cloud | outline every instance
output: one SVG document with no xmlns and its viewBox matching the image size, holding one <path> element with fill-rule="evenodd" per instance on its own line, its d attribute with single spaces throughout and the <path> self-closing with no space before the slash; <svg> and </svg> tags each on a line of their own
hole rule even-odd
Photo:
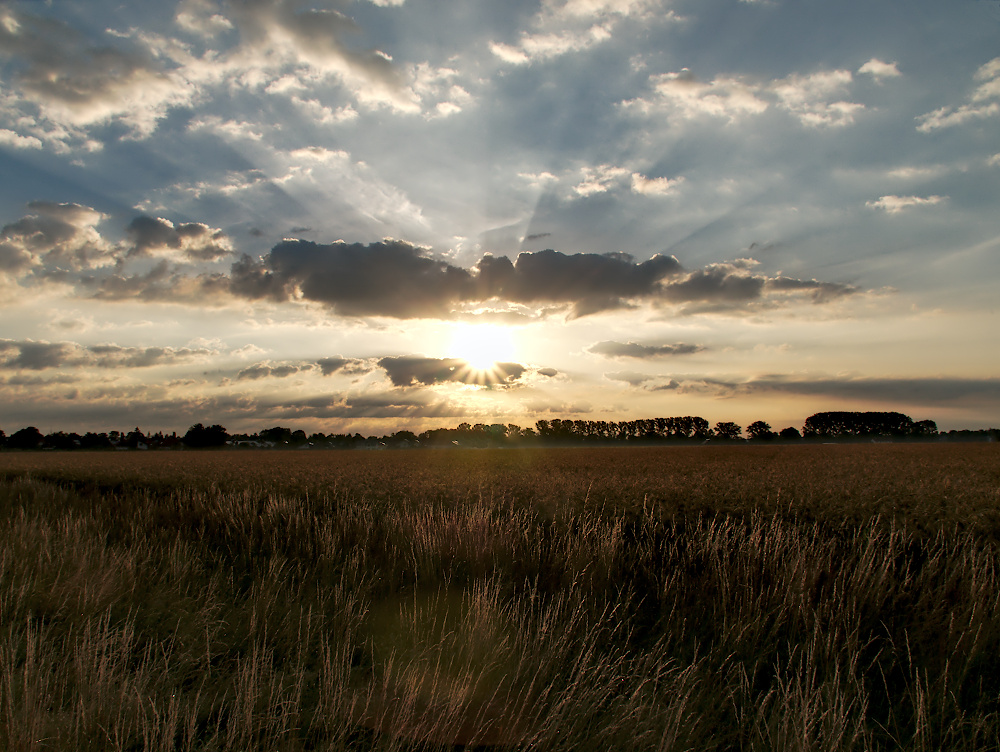
<svg viewBox="0 0 1000 752">
<path fill-rule="evenodd" d="M 268 352 L 255 344 L 248 344 L 231 351 L 233 355 L 242 358 L 249 358 L 258 357 Z"/>
<path fill-rule="evenodd" d="M 242 0 L 230 4 L 231 18 L 241 35 L 243 63 L 248 64 L 252 58 L 266 59 L 273 57 L 307 67 L 328 75 L 334 75 L 359 101 L 373 106 L 385 105 L 402 110 L 414 111 L 419 108 L 415 94 L 405 87 L 403 77 L 388 56 L 378 50 L 358 50 L 344 42 L 345 36 L 358 30 L 355 22 L 337 9 L 304 7 L 298 0 Z"/>
<path fill-rule="evenodd" d="M 634 299 L 655 297 L 663 280 L 682 272 L 682 267 L 674 256 L 655 255 L 647 261 L 637 262 L 632 256 L 623 253 L 567 255 L 553 250 L 544 250 L 536 253 L 520 253 L 513 264 L 507 257 L 484 256 L 477 265 L 480 294 L 484 299 L 495 297 L 512 302 L 525 304 L 542 303 L 571 304 L 574 317 L 625 307 Z"/>
<path fill-rule="evenodd" d="M 88 207 L 73 203 L 60 204 L 35 200 L 27 205 L 30 213 L 0 229 L 0 271 L 21 272 L 34 268 L 38 274 L 52 273 L 60 269 L 78 271 L 109 264 L 112 260 L 113 247 L 101 237 L 96 227 L 106 216 Z"/>
<path fill-rule="evenodd" d="M 669 195 L 676 192 L 677 187 L 684 182 L 684 177 L 674 178 L 673 179 L 664 177 L 656 178 L 649 178 L 638 173 L 632 173 L 631 178 L 631 188 L 634 193 L 645 195 Z"/>
<path fill-rule="evenodd" d="M 914 378 L 874 377 L 797 377 L 781 375 L 768 375 L 742 381 L 711 378 L 683 378 L 677 385 L 678 391 L 709 393 L 719 397 L 749 397 L 762 394 L 786 394 L 868 402 L 935 406 L 960 405 L 1000 405 L 1000 378 L 984 378 L 918 377 Z"/>
<path fill-rule="evenodd" d="M 827 70 L 803 76 L 793 75 L 770 82 L 767 88 L 776 96 L 780 107 L 795 115 L 806 126 L 843 126 L 852 123 L 856 112 L 863 110 L 865 105 L 834 99 L 841 94 L 853 80 L 852 74 L 846 70 Z"/>
<path fill-rule="evenodd" d="M 571 17 L 584 18 L 641 15 L 653 9 L 659 4 L 653 0 L 548 0 L 544 5 L 546 12 L 555 17 Z"/>
<path fill-rule="evenodd" d="M 634 388 L 643 388 L 650 391 L 658 391 L 677 388 L 677 382 L 672 380 L 663 383 L 660 377 L 650 375 L 631 371 L 621 371 L 623 372 L 606 373 L 605 378 L 614 381 L 620 381 L 625 383 Z M 662 382 L 658 384 L 650 384 L 658 381 Z"/>
<path fill-rule="evenodd" d="M 47 377 L 28 375 L 22 373 L 0 379 L 0 383 L 10 386 L 19 387 L 44 387 L 56 385 L 78 384 L 82 379 L 78 376 L 65 374 L 61 374 L 46 378 Z"/>
<path fill-rule="evenodd" d="M 804 297 L 816 304 L 823 304 L 839 298 L 860 293 L 859 288 L 849 284 L 797 279 L 780 275 L 773 277 L 753 273 L 753 269 L 760 263 L 752 259 L 739 259 L 734 261 L 711 264 L 700 270 L 695 270 L 679 276 L 663 284 L 660 296 L 661 301 L 674 304 L 695 304 L 691 311 L 730 310 L 755 307 L 765 303 L 776 304 L 783 299 Z"/>
<path fill-rule="evenodd" d="M 684 303 L 696 301 L 706 301 L 732 303 L 754 300 L 761 297 L 767 280 L 763 276 L 751 274 L 749 270 L 754 262 L 742 260 L 734 262 L 711 264 L 704 269 L 691 272 L 676 280 L 665 285 L 664 298 L 671 302 Z"/>
<path fill-rule="evenodd" d="M 609 358 L 625 358 L 648 359 L 667 356 L 693 354 L 704 350 L 704 346 L 680 343 L 669 345 L 645 345 L 633 342 L 622 343 L 615 341 L 603 341 L 592 346 L 586 351 Z"/>
<path fill-rule="evenodd" d="M 410 392 L 405 394 L 395 391 L 390 393 L 367 395 L 323 395 L 307 398 L 259 405 L 256 410 L 276 417 L 325 419 L 334 418 L 406 419 L 459 417 L 467 415 L 468 411 L 460 405 L 448 400 L 435 401 L 422 394 Z"/>
<path fill-rule="evenodd" d="M 876 58 L 872 58 L 858 69 L 858 73 L 871 75 L 876 81 L 880 82 L 884 79 L 898 77 L 902 75 L 895 62 L 887 63 Z"/>
<path fill-rule="evenodd" d="M 850 285 L 752 273 L 756 261 L 746 259 L 709 265 L 702 269 L 687 271 L 674 256 L 656 255 L 641 263 L 626 253 L 590 254 L 566 254 L 552 250 L 519 253 L 515 259 L 487 254 L 469 269 L 426 256 L 423 249 L 402 241 L 388 240 L 366 246 L 341 242 L 325 245 L 303 240 L 287 240 L 275 246 L 267 257 L 256 259 L 244 256 L 232 265 L 229 288 L 235 296 L 279 302 L 298 300 L 321 303 L 339 315 L 408 318 L 461 318 L 463 307 L 491 301 L 514 305 L 568 308 L 572 318 L 630 307 L 643 301 L 659 304 L 709 303 L 730 308 L 767 298 L 807 297 L 818 304 L 859 291 Z M 223 286 L 223 280 L 206 274 L 202 282 L 187 280 L 196 288 L 202 283 L 210 294 Z"/>
<path fill-rule="evenodd" d="M 0 341 L 0 365 L 7 368 L 35 370 L 42 370 L 64 365 L 77 348 L 68 343 L 55 343 L 28 341 L 19 342 L 5 339 Z"/>
<path fill-rule="evenodd" d="M 572 189 L 576 195 L 586 197 L 607 192 L 613 188 L 625 187 L 637 194 L 653 196 L 663 196 L 675 193 L 678 186 L 684 182 L 684 177 L 672 178 L 663 177 L 657 178 L 650 178 L 626 168 L 604 164 L 596 167 L 586 167 L 582 169 L 583 179 Z"/>
<path fill-rule="evenodd" d="M 206 273 L 193 276 L 171 268 L 167 261 L 163 259 L 147 272 L 129 275 L 117 273 L 103 277 L 93 276 L 81 278 L 80 285 L 85 289 L 92 290 L 91 296 L 96 299 L 110 301 L 127 301 L 179 303 L 202 306 L 221 305 L 232 300 L 230 278 L 220 273 Z"/>
<path fill-rule="evenodd" d="M 0 128 L 0 146 L 5 146 L 17 149 L 43 149 L 43 143 L 40 139 L 34 136 L 23 136 L 9 129 Z"/>
<path fill-rule="evenodd" d="M 958 107 L 943 107 L 916 118 L 921 122 L 916 129 L 922 132 L 928 132 L 941 128 L 951 127 L 963 124 L 971 120 L 985 119 L 1000 114 L 1000 103 L 992 102 L 986 104 L 976 105 L 962 105 Z"/>
<path fill-rule="evenodd" d="M 87 126 L 118 119 L 142 137 L 151 133 L 169 108 L 190 102 L 197 91 L 175 70 L 171 70 L 140 44 L 124 49 L 107 43 L 94 45 L 79 32 L 57 19 L 50 17 L 43 18 L 6 8 L 4 23 L 0 23 L 0 55 L 19 61 L 15 77 L 18 95 L 25 101 L 37 105 L 47 120 L 69 126 Z"/>
<path fill-rule="evenodd" d="M 621 307 L 630 299 L 653 295 L 660 280 L 681 270 L 676 258 L 657 255 L 639 264 L 628 254 L 583 254 L 567 255 L 551 250 L 519 254 L 514 263 L 505 257 L 483 256 L 472 271 L 423 255 L 422 249 L 401 241 L 385 241 L 367 246 L 342 243 L 323 245 L 301 240 L 288 240 L 274 247 L 266 258 L 258 261 L 243 256 L 232 268 L 232 291 L 252 299 L 288 300 L 300 294 L 303 299 L 323 303 L 343 315 L 365 316 L 376 315 L 400 318 L 433 317 L 447 318 L 460 304 L 497 299 L 515 303 L 570 304 L 576 317 Z"/>
<path fill-rule="evenodd" d="M 701 83 L 687 67 L 679 71 L 652 75 L 649 80 L 653 93 L 652 97 L 629 100 L 622 103 L 626 107 L 649 113 L 662 109 L 670 109 L 685 119 L 692 119 L 702 115 L 721 118 L 731 122 L 745 115 L 762 113 L 769 107 L 768 102 L 758 96 L 759 87 L 737 78 L 717 78 L 707 83 Z"/>
<path fill-rule="evenodd" d="M 825 70 L 806 75 L 795 74 L 765 82 L 758 82 L 742 77 L 717 77 L 708 82 L 701 82 L 689 68 L 678 71 L 651 75 L 648 82 L 652 90 L 652 95 L 623 101 L 622 107 L 647 115 L 668 111 L 685 120 L 707 117 L 721 119 L 731 123 L 746 117 L 760 115 L 772 108 L 787 111 L 806 126 L 844 126 L 853 123 L 855 114 L 865 108 L 863 104 L 838 99 L 853 81 L 852 72 L 845 70 Z"/>
<path fill-rule="evenodd" d="M 379 315 L 401 318 L 447 316 L 455 304 L 468 296 L 472 278 L 468 271 L 422 255 L 422 249 L 401 241 L 385 241 L 369 245 L 338 243 L 323 245 L 301 240 L 287 240 L 274 247 L 266 259 L 257 261 L 244 257 L 232 267 L 232 287 L 234 292 L 252 299 L 265 298 L 281 301 L 300 293 L 304 299 L 326 304 L 342 315 L 362 316 Z"/>
<path fill-rule="evenodd" d="M 496 57 L 509 64 L 525 65 L 558 57 L 571 52 L 579 52 L 612 39 L 617 26 L 626 18 L 641 18 L 658 22 L 675 22 L 679 20 L 672 10 L 664 10 L 661 0 L 544 0 L 539 11 L 530 21 L 531 31 L 522 31 L 516 43 L 491 42 L 489 48 Z"/>
<path fill-rule="evenodd" d="M 86 346 L 70 342 L 53 343 L 42 341 L 0 339 L 0 367 L 13 369 L 42 370 L 53 368 L 144 368 L 188 362 L 205 358 L 213 354 L 213 350 L 206 348 L 130 347 L 113 344 L 103 344 Z"/>
<path fill-rule="evenodd" d="M 269 361 L 256 363 L 241 370 L 237 376 L 237 380 L 256 380 L 264 378 L 285 378 L 297 374 L 313 370 L 312 365 L 292 364 L 276 364 Z"/>
<path fill-rule="evenodd" d="M 834 283 L 752 274 L 756 262 L 747 259 L 708 266 L 699 270 L 685 270 L 675 257 L 657 254 L 642 262 L 625 253 L 564 253 L 550 249 L 520 253 L 514 259 L 486 254 L 468 269 L 432 255 L 418 245 L 391 239 L 369 244 L 337 242 L 326 245 L 299 239 L 283 240 L 264 257 L 240 256 L 227 271 L 191 273 L 190 265 L 216 261 L 232 253 L 232 242 L 221 230 L 199 222 L 180 223 L 140 214 L 128 224 L 124 244 L 109 244 L 95 228 L 105 216 L 83 205 L 32 202 L 30 214 L 0 230 L 0 270 L 18 279 L 54 277 L 76 285 L 79 293 L 99 300 L 160 302 L 206 306 L 224 305 L 240 299 L 317 303 L 342 316 L 452 319 L 474 314 L 507 317 L 538 316 L 557 308 L 577 317 L 632 307 L 642 302 L 657 304 L 708 302 L 731 305 L 772 295 L 810 294 L 815 303 L 856 292 L 855 288 Z M 489 314 L 469 308 L 493 302 L 501 307 L 524 306 L 536 311 L 499 310 Z M 126 269 L 130 261 L 152 257 L 155 263 L 135 271 Z"/>
<path fill-rule="evenodd" d="M 217 4 L 211 0 L 183 0 L 179 3 L 175 23 L 183 30 L 204 38 L 211 38 L 234 28 L 232 24 L 221 12 Z"/>
<path fill-rule="evenodd" d="M 207 131 L 225 139 L 232 140 L 244 139 L 251 141 L 261 141 L 263 134 L 258 130 L 259 126 L 251 123 L 233 120 L 225 120 L 216 116 L 204 116 L 192 121 L 188 126 L 188 130 L 193 132 L 200 131 Z"/>
<path fill-rule="evenodd" d="M 323 376 L 329 376 L 339 372 L 342 372 L 349 375 L 357 375 L 366 373 L 372 370 L 371 366 L 366 361 L 354 358 L 331 357 L 317 359 L 316 364 L 320 369 Z"/>
<path fill-rule="evenodd" d="M 331 375 L 341 370 L 350 362 L 349 359 L 329 357 L 327 358 L 322 358 L 317 361 L 317 364 L 321 370 L 322 375 L 327 376 Z"/>
<path fill-rule="evenodd" d="M 629 175 L 630 171 L 624 168 L 607 165 L 601 165 L 594 168 L 587 167 L 583 169 L 584 179 L 573 189 L 576 194 L 584 197 L 606 192 L 613 183 Z"/>
<path fill-rule="evenodd" d="M 537 400 L 524 403 L 524 409 L 528 412 L 535 415 L 543 415 L 562 416 L 575 414 L 579 415 L 591 413 L 594 408 L 589 404 L 583 403 L 552 402 L 544 400 Z"/>
<path fill-rule="evenodd" d="M 86 346 L 89 363 L 101 368 L 142 368 L 180 363 L 203 359 L 213 355 L 214 351 L 208 348 L 135 347 L 126 347 L 112 344 Z"/>
<path fill-rule="evenodd" d="M 866 206 L 871 209 L 882 210 L 889 214 L 894 214 L 899 213 L 911 207 L 918 206 L 928 206 L 937 204 L 947 200 L 947 196 L 933 195 L 925 197 L 913 196 L 907 196 L 887 195 L 879 198 L 878 200 L 866 202 Z"/>
<path fill-rule="evenodd" d="M 926 133 L 937 129 L 957 126 L 973 120 L 985 119 L 1000 114 L 1000 102 L 990 100 L 1000 99 L 1000 56 L 981 66 L 976 72 L 973 79 L 981 82 L 968 97 L 968 103 L 957 106 L 945 106 L 915 118 L 919 123 L 917 130 Z"/>
<path fill-rule="evenodd" d="M 211 0 L 184 0 L 178 5 L 172 28 L 131 28 L 125 31 L 109 29 L 90 37 L 50 15 L 36 16 L 3 5 L 0 27 L 0 60 L 12 60 L 4 105 L 0 142 L 16 148 L 39 148 L 43 145 L 63 153 L 79 148 L 98 151 L 103 145 L 87 135 L 93 128 L 115 122 L 129 128 L 128 138 L 143 139 L 151 135 L 172 109 L 191 106 L 240 90 L 290 96 L 304 106 L 325 106 L 317 100 L 303 100 L 289 91 L 311 89 L 332 78 L 358 102 L 370 108 L 385 107 L 402 112 L 426 112 L 429 118 L 458 112 L 472 97 L 455 80 L 455 70 L 435 69 L 425 63 L 398 67 L 382 50 L 361 48 L 347 38 L 359 31 L 357 24 L 337 8 L 315 8 L 300 0 L 233 0 L 221 5 Z M 263 133 L 239 121 L 207 115 L 193 121 L 192 129 L 206 128 L 227 138 L 261 139 Z M 329 113 L 329 123 L 357 116 L 349 104 Z"/>
<path fill-rule="evenodd" d="M 230 240 L 220 229 L 215 229 L 201 223 L 187 223 L 176 226 L 168 220 L 141 215 L 132 220 L 127 229 L 127 236 L 131 244 L 128 256 L 169 256 L 177 260 L 212 261 L 231 254 L 233 250 Z"/>
<path fill-rule="evenodd" d="M 814 303 L 823 303 L 857 293 L 858 289 L 852 285 L 841 283 L 822 282 L 814 279 L 804 280 L 786 277 L 779 274 L 779 276 L 765 279 L 764 290 L 768 292 L 796 294 L 797 293 L 806 293 Z"/>
<path fill-rule="evenodd" d="M 378 365 L 385 371 L 394 387 L 404 387 L 422 385 L 430 385 L 454 382 L 466 384 L 476 384 L 490 386 L 511 386 L 521 379 L 528 369 L 518 363 L 496 363 L 492 369 L 486 371 L 472 370 L 464 360 L 457 358 L 438 359 L 419 356 L 384 357 L 378 361 Z"/>
<path fill-rule="evenodd" d="M 609 26 L 604 24 L 596 24 L 585 29 L 531 34 L 524 33 L 516 45 L 494 42 L 490 44 L 490 50 L 497 57 L 508 64 L 523 65 L 538 61 L 561 56 L 570 52 L 577 52 L 609 39 L 612 35 Z"/>
</svg>

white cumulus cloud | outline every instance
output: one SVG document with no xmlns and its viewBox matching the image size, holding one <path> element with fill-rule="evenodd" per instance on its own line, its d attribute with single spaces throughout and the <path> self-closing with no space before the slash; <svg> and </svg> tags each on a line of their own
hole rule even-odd
<svg viewBox="0 0 1000 752">
<path fill-rule="evenodd" d="M 705 116 L 724 120 L 731 123 L 748 116 L 759 115 L 771 108 L 777 108 L 790 113 L 806 126 L 844 126 L 853 122 L 856 113 L 864 109 L 864 105 L 840 99 L 854 79 L 848 70 L 826 70 L 807 75 L 793 74 L 783 78 L 760 82 L 741 77 L 721 76 L 709 81 L 699 80 L 691 70 L 685 68 L 678 71 L 652 75 L 649 79 L 652 95 L 622 102 L 622 106 L 647 115 L 668 110 L 687 120 Z"/>
<path fill-rule="evenodd" d="M 633 192 L 645 195 L 668 195 L 674 193 L 679 185 L 684 182 L 684 177 L 674 178 L 661 177 L 659 178 L 649 178 L 639 173 L 632 173 L 631 180 L 631 188 Z"/>
<path fill-rule="evenodd" d="M 918 117 L 918 130 L 926 133 L 940 128 L 953 127 L 972 121 L 993 117 L 1000 114 L 1000 102 L 990 100 L 1000 99 L 1000 56 L 979 67 L 974 76 L 974 80 L 983 82 L 976 87 L 968 98 L 969 102 L 956 106 L 945 106 Z"/>
<path fill-rule="evenodd" d="M 858 69 L 858 73 L 871 75 L 876 81 L 880 81 L 885 78 L 889 78 L 898 77 L 902 75 L 895 62 L 887 63 L 876 58 L 872 58 Z"/>
<path fill-rule="evenodd" d="M 19 149 L 41 149 L 43 145 L 42 141 L 38 138 L 34 136 L 23 136 L 9 129 L 0 129 L 0 145 L 6 146 Z"/>
<path fill-rule="evenodd" d="M 866 202 L 866 206 L 872 209 L 885 211 L 888 214 L 895 214 L 916 206 L 926 206 L 938 204 L 947 199 L 947 196 L 933 195 L 925 197 L 915 196 L 908 196 L 886 195 L 874 201 L 870 201 Z"/>
</svg>

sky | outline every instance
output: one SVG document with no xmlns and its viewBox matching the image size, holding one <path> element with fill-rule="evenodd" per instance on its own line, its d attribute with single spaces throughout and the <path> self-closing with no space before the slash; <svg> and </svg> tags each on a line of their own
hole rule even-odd
<svg viewBox="0 0 1000 752">
<path fill-rule="evenodd" d="M 899 411 L 947 430 L 1000 426 L 998 282 L 1000 262 L 1000 0 L 504 0 L 187 0 L 144 3 L 7 0 L 0 11 L 0 429 L 184 431 L 197 421 L 248 433 L 279 424 L 310 432 L 378 434 L 480 423 L 534 425 L 538 419 L 619 420 L 690 415 L 741 424 L 763 419 L 778 430 L 825 410 Z"/>
</svg>

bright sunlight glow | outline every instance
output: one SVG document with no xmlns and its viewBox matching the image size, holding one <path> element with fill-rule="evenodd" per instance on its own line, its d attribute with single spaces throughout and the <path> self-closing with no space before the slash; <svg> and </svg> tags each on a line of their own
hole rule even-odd
<svg viewBox="0 0 1000 752">
<path fill-rule="evenodd" d="M 488 371 L 498 362 L 512 361 L 515 354 L 513 334 L 510 328 L 492 325 L 459 325 L 453 332 L 450 345 L 450 356 L 465 360 L 471 369 L 478 371 Z"/>
</svg>

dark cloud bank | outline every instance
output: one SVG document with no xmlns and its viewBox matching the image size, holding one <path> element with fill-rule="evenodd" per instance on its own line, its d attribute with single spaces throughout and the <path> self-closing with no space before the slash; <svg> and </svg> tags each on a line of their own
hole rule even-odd
<svg viewBox="0 0 1000 752">
<path fill-rule="evenodd" d="M 426 249 L 396 239 L 367 244 L 339 242 L 324 244 L 294 238 L 280 242 L 265 257 L 240 256 L 228 271 L 198 271 L 195 265 L 219 261 L 234 252 L 231 241 L 221 230 L 196 222 L 176 224 L 166 219 L 140 215 L 128 224 L 125 243 L 108 243 L 95 229 L 104 216 L 85 206 L 35 202 L 28 207 L 34 213 L 0 229 L 0 269 L 25 284 L 55 275 L 66 282 L 73 278 L 90 296 L 106 300 L 135 300 L 210 305 L 237 298 L 277 302 L 306 301 L 322 304 L 341 316 L 380 316 L 400 319 L 445 318 L 467 314 L 470 306 L 486 303 L 564 310 L 573 318 L 630 307 L 643 302 L 658 306 L 678 306 L 687 311 L 750 309 L 792 298 L 821 303 L 861 292 L 851 285 L 762 274 L 754 270 L 757 262 L 746 258 L 688 271 L 675 257 L 658 254 L 643 262 L 621 252 L 567 254 L 553 250 L 520 253 L 514 260 L 486 253 L 469 269 L 428 255 Z M 633 351 L 604 354 L 614 357 L 649 357 L 685 351 Z M 144 268 L 126 271 L 126 266 L 145 260 Z"/>
<path fill-rule="evenodd" d="M 111 344 L 85 346 L 69 342 L 50 343 L 45 341 L 0 339 L 0 367 L 40 371 L 51 368 L 84 367 L 111 368 L 140 368 L 188 362 L 210 356 L 214 352 L 206 348 L 136 347 L 127 347 Z"/>
<path fill-rule="evenodd" d="M 525 366 L 515 363 L 496 363 L 492 369 L 485 371 L 470 369 L 464 360 L 456 358 L 441 359 L 413 356 L 406 357 L 388 357 L 380 359 L 378 363 L 385 371 L 394 386 L 428 385 L 452 382 L 495 386 L 504 385 L 509 386 L 520 380 L 527 370 Z"/>
<path fill-rule="evenodd" d="M 212 228 L 202 223 L 185 223 L 176 226 L 168 220 L 141 215 L 128 224 L 127 234 L 132 246 L 127 255 L 134 256 L 154 255 L 168 249 L 182 252 L 192 260 L 212 261 L 230 254 L 232 249 L 227 237 L 221 230 Z"/>
<path fill-rule="evenodd" d="M 385 241 L 368 245 L 340 243 L 324 245 L 302 240 L 287 240 L 274 247 L 268 256 L 256 260 L 245 255 L 231 267 L 231 292 L 242 297 L 280 302 L 298 298 L 321 303 L 343 315 L 405 318 L 448 317 L 462 305 L 493 300 L 522 305 L 568 307 L 575 317 L 628 307 L 638 301 L 667 304 L 709 303 L 719 305 L 739 305 L 762 300 L 765 296 L 806 293 L 815 303 L 858 292 L 849 285 L 753 274 L 748 262 L 719 263 L 702 270 L 686 271 L 674 256 L 656 255 L 644 262 L 624 253 L 568 255 L 554 250 L 520 253 L 515 260 L 486 254 L 469 270 L 425 255 L 420 248 L 401 241 Z"/>
</svg>

